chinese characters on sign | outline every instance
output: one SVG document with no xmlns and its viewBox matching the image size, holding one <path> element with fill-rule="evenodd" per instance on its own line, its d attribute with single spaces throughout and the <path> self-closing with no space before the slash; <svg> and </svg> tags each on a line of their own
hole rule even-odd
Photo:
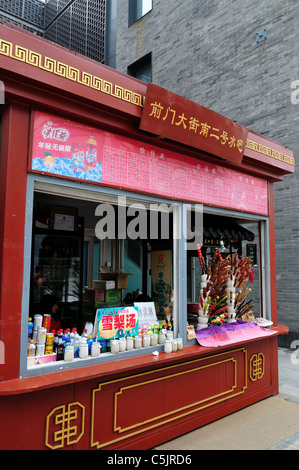
<svg viewBox="0 0 299 470">
<path fill-rule="evenodd" d="M 114 308 L 98 309 L 97 312 L 97 340 L 116 338 L 122 337 L 126 335 L 133 336 L 138 335 L 138 307 L 127 307 L 123 308 Z"/>
<path fill-rule="evenodd" d="M 213 205 L 262 214 L 268 214 L 268 196 L 267 181 L 226 167 L 181 154 L 147 143 L 86 126 L 62 118 L 39 112 L 35 112 L 32 152 L 30 171 L 65 178 L 126 189 L 132 191 L 138 191 L 164 197 Z M 212 129 L 196 124 L 193 120 L 186 129 L 187 124 L 182 115 L 181 119 L 173 122 L 182 123 L 177 128 L 181 127 L 185 133 L 190 126 L 194 129 L 191 133 L 198 138 L 214 141 L 220 146 L 231 150 L 229 145 L 240 155 L 236 139 L 236 148 L 226 137 L 225 132 L 229 134 L 228 130 L 219 132 L 219 140 L 215 129 L 221 129 L 220 125 L 210 125 L 208 115 L 199 122 L 208 124 Z M 162 110 L 160 119 L 166 116 L 166 120 L 174 119 L 169 110 L 163 117 Z"/>
<path fill-rule="evenodd" d="M 246 129 L 234 122 L 210 110 L 152 84 L 149 84 L 142 116 L 140 124 L 140 129 L 184 144 L 207 152 L 230 161 L 240 164 L 244 154 L 248 132 Z"/>
</svg>

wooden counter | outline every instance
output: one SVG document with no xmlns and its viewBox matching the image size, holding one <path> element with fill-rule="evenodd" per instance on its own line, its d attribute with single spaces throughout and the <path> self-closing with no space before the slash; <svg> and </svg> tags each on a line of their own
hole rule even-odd
<svg viewBox="0 0 299 470">
<path fill-rule="evenodd" d="M 2 418 L 8 424 L 0 430 L 1 441 L 9 448 L 31 449 L 60 448 L 87 449 L 147 449 L 180 435 L 267 397 L 278 393 L 278 365 L 277 342 L 278 335 L 287 334 L 289 328 L 279 325 L 271 329 L 276 332 L 269 337 L 232 344 L 228 347 L 206 348 L 196 345 L 186 347 L 182 350 L 168 355 L 161 351 L 158 356 L 148 355 L 33 377 L 7 381 L 0 384 L 0 406 Z M 26 433 L 26 427 L 33 422 L 35 433 Z M 23 428 L 19 434 L 21 441 L 15 442 L 15 429 Z"/>
</svg>

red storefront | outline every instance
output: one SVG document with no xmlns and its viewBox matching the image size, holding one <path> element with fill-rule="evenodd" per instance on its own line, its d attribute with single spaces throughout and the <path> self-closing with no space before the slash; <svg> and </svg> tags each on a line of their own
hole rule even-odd
<svg viewBox="0 0 299 470">
<path fill-rule="evenodd" d="M 0 192 L 2 212 L 0 224 L 1 255 L 0 340 L 0 395 L 1 449 L 147 449 L 210 422 L 278 392 L 277 337 L 288 332 L 288 328 L 277 324 L 273 184 L 294 171 L 294 158 L 291 151 L 211 111 L 164 90 L 141 82 L 16 28 L 0 26 L 0 69 L 4 100 L 1 110 Z M 167 354 L 160 343 L 115 354 L 108 350 L 95 357 L 79 358 L 73 361 L 28 361 L 28 319 L 39 314 L 38 303 L 42 294 L 55 291 L 58 297 L 63 329 L 77 327 L 80 333 L 86 324 L 95 323 L 95 313 L 102 305 L 102 330 L 105 308 L 131 310 L 130 298 L 139 288 L 152 299 L 157 296 L 157 322 L 170 311 L 172 337 L 183 339 L 183 348 Z M 203 223 L 202 252 L 206 261 L 216 253 L 248 256 L 251 261 L 250 293 L 254 295 L 254 316 L 272 322 L 272 329 L 241 327 L 231 334 L 229 341 L 207 337 L 197 327 L 196 319 L 202 275 L 196 249 L 186 247 L 186 219 L 181 216 L 186 208 L 194 224 L 200 206 Z M 149 221 L 152 208 L 157 206 L 169 216 L 170 237 L 157 236 L 149 226 L 143 231 L 142 221 Z M 168 263 L 168 304 L 161 303 L 153 285 L 155 273 L 154 255 L 158 253 L 158 276 Z M 111 292 L 104 290 L 104 298 L 95 298 L 100 266 L 105 266 L 114 283 Z M 120 207 L 125 208 L 132 228 L 144 236 L 142 241 L 123 233 Z M 99 207 L 114 214 L 115 224 L 99 223 Z M 113 236 L 101 239 L 95 235 L 103 225 Z M 201 334 L 189 337 L 187 323 Z M 145 218 L 134 219 L 134 210 L 144 211 Z"/>
</svg>

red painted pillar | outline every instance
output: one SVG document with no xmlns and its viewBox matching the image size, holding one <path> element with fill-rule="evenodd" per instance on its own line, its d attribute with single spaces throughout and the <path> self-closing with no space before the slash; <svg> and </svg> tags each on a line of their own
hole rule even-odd
<svg viewBox="0 0 299 470">
<path fill-rule="evenodd" d="M 0 182 L 0 205 L 1 209 L 0 226 L 0 337 L 1 345 L 4 350 L 4 364 L 0 364 L 0 380 L 6 380 L 17 377 L 19 373 L 20 341 L 22 310 L 22 299 L 24 252 L 24 234 L 26 197 L 27 165 L 29 134 L 29 107 L 19 103 L 13 102 L 6 105 L 2 113 L 1 126 Z"/>
</svg>

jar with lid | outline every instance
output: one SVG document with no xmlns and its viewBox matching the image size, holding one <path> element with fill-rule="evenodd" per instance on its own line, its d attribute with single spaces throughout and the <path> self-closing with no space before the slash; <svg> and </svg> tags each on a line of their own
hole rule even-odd
<svg viewBox="0 0 299 470">
<path fill-rule="evenodd" d="M 111 353 L 115 354 L 119 353 L 119 340 L 113 339 L 115 340 L 111 340 L 110 343 L 111 349 Z"/>
<path fill-rule="evenodd" d="M 136 336 L 134 339 L 134 348 L 136 349 L 140 349 L 142 345 L 142 340 L 140 336 Z"/>
<path fill-rule="evenodd" d="M 171 331 L 167 331 L 166 335 L 166 339 L 171 340 L 173 339 L 173 332 Z"/>
<path fill-rule="evenodd" d="M 166 339 L 164 346 L 164 352 L 167 353 L 172 353 L 172 341 L 170 339 Z"/>
<path fill-rule="evenodd" d="M 88 345 L 86 339 L 82 338 L 82 341 L 79 348 L 79 358 L 82 359 L 88 358 Z"/>
<path fill-rule="evenodd" d="M 159 331 L 158 340 L 159 344 L 165 344 L 166 338 L 166 336 L 163 330 L 161 328 Z"/>
<path fill-rule="evenodd" d="M 122 338 L 119 338 L 119 352 L 124 352 L 126 349 L 126 341 L 124 337 L 120 337 Z"/>
<path fill-rule="evenodd" d="M 74 359 L 74 347 L 70 344 L 69 344 L 65 347 L 64 352 L 64 361 L 67 362 L 72 362 Z"/>
<path fill-rule="evenodd" d="M 100 342 L 96 341 L 94 341 L 91 347 L 91 356 L 94 357 L 98 357 L 100 354 L 101 350 L 101 346 Z"/>
<path fill-rule="evenodd" d="M 144 334 L 143 337 L 143 347 L 145 347 L 145 348 L 149 347 L 151 343 L 150 339 L 150 335 L 146 334 Z"/>
<path fill-rule="evenodd" d="M 172 339 L 172 352 L 176 352 L 177 350 L 177 341 L 176 339 Z"/>
<path fill-rule="evenodd" d="M 126 350 L 129 351 L 133 349 L 133 337 L 129 336 L 127 337 L 126 338 Z"/>
<path fill-rule="evenodd" d="M 183 339 L 179 337 L 178 339 L 177 337 L 177 350 L 179 351 L 183 349 Z"/>
<path fill-rule="evenodd" d="M 158 343 L 158 334 L 154 333 L 153 333 L 150 338 L 151 344 L 151 346 L 156 346 Z"/>
</svg>

